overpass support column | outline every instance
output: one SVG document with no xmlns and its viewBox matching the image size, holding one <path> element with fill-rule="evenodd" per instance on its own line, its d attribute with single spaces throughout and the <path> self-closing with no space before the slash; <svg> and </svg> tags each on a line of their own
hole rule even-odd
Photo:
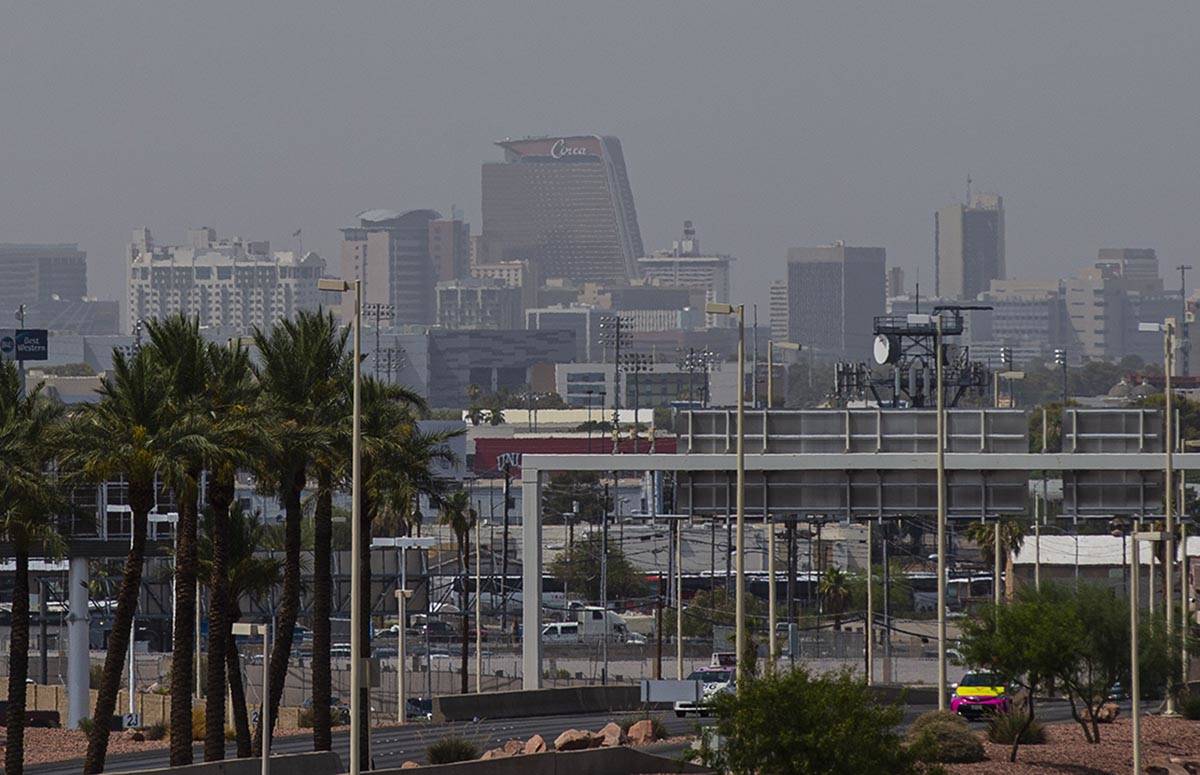
<svg viewBox="0 0 1200 775">
<path fill-rule="evenodd" d="M 90 716 L 89 705 L 90 671 L 89 640 L 89 597 L 88 586 L 89 576 L 88 561 L 86 557 L 71 557 L 69 561 L 68 586 L 68 597 L 69 612 L 67 629 L 68 643 L 67 685 L 68 699 L 68 729 L 78 729 L 80 719 Z"/>
<path fill-rule="evenodd" d="M 523 689 L 540 689 L 542 685 L 542 576 L 543 570 L 541 500 L 541 471 L 525 467 L 522 471 L 522 653 Z"/>
</svg>

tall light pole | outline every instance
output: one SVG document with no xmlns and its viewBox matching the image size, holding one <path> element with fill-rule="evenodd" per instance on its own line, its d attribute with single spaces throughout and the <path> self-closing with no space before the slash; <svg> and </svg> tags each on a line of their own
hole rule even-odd
<svg viewBox="0 0 1200 775">
<path fill-rule="evenodd" d="M 261 711 L 262 729 L 267 731 L 263 736 L 261 755 L 261 775 L 269 775 L 270 737 L 269 731 L 271 727 L 269 687 L 269 624 L 255 624 L 243 622 L 234 622 L 231 629 L 233 636 L 261 636 L 263 640 L 262 685 L 262 700 Z"/>
<path fill-rule="evenodd" d="M 736 464 L 736 559 L 735 582 L 735 635 L 737 692 L 741 692 L 745 682 L 746 670 L 744 650 L 748 639 L 745 630 L 745 562 L 744 539 L 745 494 L 744 420 L 745 400 L 745 315 L 744 304 L 735 305 L 724 303 L 707 303 L 705 309 L 707 314 L 738 315 L 738 359 L 736 416 L 737 421 Z"/>
<path fill-rule="evenodd" d="M 1186 272 L 1193 268 L 1189 265 L 1180 265 L 1176 268 L 1180 271 L 1181 283 L 1180 287 L 1181 299 L 1180 317 L 1178 322 L 1181 342 L 1180 365 L 1181 376 L 1188 376 L 1190 371 L 1189 332 L 1187 313 Z"/>
<path fill-rule="evenodd" d="M 938 601 L 937 606 L 938 624 L 938 710 L 945 710 L 947 701 L 946 626 L 946 531 L 947 505 L 945 457 L 946 423 L 944 400 L 942 318 L 937 314 L 935 324 L 936 391 L 937 423 L 936 459 L 937 471 L 937 587 Z"/>
<path fill-rule="evenodd" d="M 359 775 L 362 765 L 361 758 L 360 737 L 363 732 L 361 714 L 365 709 L 362 673 L 364 666 L 362 635 L 361 589 L 362 565 L 360 546 L 362 542 L 361 517 L 361 379 L 362 317 L 362 279 L 355 279 L 352 283 L 337 279 L 326 278 L 318 280 L 318 290 L 343 293 L 354 290 L 353 349 L 352 475 L 351 554 L 351 651 L 350 690 L 351 696 L 350 775 Z"/>
<path fill-rule="evenodd" d="M 775 537 L 774 524 L 767 514 L 764 519 L 768 530 L 767 551 L 767 564 L 769 577 L 768 596 L 768 644 L 769 664 L 772 670 L 778 657 L 776 626 L 777 614 L 777 601 L 775 567 Z M 782 350 L 801 351 L 801 344 L 788 341 L 776 342 L 768 338 L 767 349 L 767 372 L 766 405 L 768 409 L 773 408 L 774 389 L 773 384 L 774 349 L 778 347 Z"/>
<path fill-rule="evenodd" d="M 1061 366 L 1062 376 L 1062 405 L 1063 409 L 1062 414 L 1064 424 L 1065 422 L 1066 405 L 1068 400 L 1068 373 L 1067 354 L 1065 349 L 1055 349 L 1053 354 L 1056 365 Z"/>
<path fill-rule="evenodd" d="M 1165 622 L 1168 644 L 1174 641 L 1174 566 L 1176 561 L 1175 550 L 1174 482 L 1173 462 L 1174 446 L 1173 394 L 1171 380 L 1174 363 L 1175 334 L 1175 318 L 1167 318 L 1162 324 L 1152 323 L 1139 323 L 1139 332 L 1162 332 L 1164 345 L 1164 364 L 1165 438 L 1164 453 L 1165 475 L 1164 484 L 1165 538 L 1164 586 L 1165 606 Z M 1167 693 L 1165 715 L 1176 714 L 1174 695 L 1169 686 Z M 1153 553 L 1151 559 L 1151 570 L 1153 570 Z M 1153 595 L 1153 583 L 1149 594 Z"/>
<path fill-rule="evenodd" d="M 411 549 L 427 550 L 436 545 L 435 537 L 420 537 L 405 536 L 401 537 L 384 537 L 372 539 L 371 548 L 396 548 L 400 574 L 399 586 L 395 593 L 398 604 L 397 684 L 398 711 L 397 722 L 402 725 L 406 723 L 406 711 L 405 704 L 406 698 L 405 681 L 407 602 L 412 597 L 412 591 L 407 589 L 407 551 Z"/>
</svg>

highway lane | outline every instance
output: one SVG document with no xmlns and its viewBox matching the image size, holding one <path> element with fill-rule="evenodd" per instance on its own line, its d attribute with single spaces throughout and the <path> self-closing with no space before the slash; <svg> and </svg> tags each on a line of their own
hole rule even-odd
<svg viewBox="0 0 1200 775">
<path fill-rule="evenodd" d="M 481 720 L 477 722 L 454 722 L 441 724 L 413 723 L 405 726 L 376 727 L 372 735 L 372 757 L 376 768 L 396 768 L 407 760 L 424 761 L 426 747 L 444 737 L 459 735 L 475 743 L 481 751 L 501 745 L 509 739 L 525 739 L 539 733 L 549 742 L 566 729 L 576 728 L 595 731 L 611 720 L 634 716 L 634 711 L 560 716 Z M 168 753 L 164 748 L 144 753 L 110 756 L 105 769 L 109 772 L 127 772 L 167 766 Z M 695 732 L 698 726 L 710 724 L 712 720 L 693 717 L 679 719 L 671 712 L 654 712 L 655 716 L 661 719 L 671 736 Z M 1041 701 L 1035 710 L 1041 722 L 1071 721 L 1070 706 L 1064 701 Z M 25 767 L 29 775 L 77 775 L 81 770 L 81 759 Z M 277 738 L 273 747 L 274 753 L 298 753 L 312 750 L 311 734 Z M 342 730 L 334 733 L 334 749 L 342 759 L 343 767 L 348 764 L 348 731 Z M 901 728 L 905 729 L 922 713 L 933 710 L 936 706 L 913 705 L 905 707 Z M 198 744 L 194 749 L 195 761 L 202 761 L 202 749 Z M 1122 713 L 1129 714 L 1129 702 L 1121 703 Z M 980 731 L 986 727 L 982 721 L 971 725 Z M 232 758 L 233 749 L 226 753 Z"/>
</svg>

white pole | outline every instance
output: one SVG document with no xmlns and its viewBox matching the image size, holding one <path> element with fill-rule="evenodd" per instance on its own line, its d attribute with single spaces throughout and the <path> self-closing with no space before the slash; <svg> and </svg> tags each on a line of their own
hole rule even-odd
<svg viewBox="0 0 1200 775">
<path fill-rule="evenodd" d="M 1140 703 L 1139 648 L 1138 637 L 1139 579 L 1140 555 L 1139 548 L 1140 542 L 1135 531 L 1132 543 L 1132 563 L 1135 571 L 1130 575 L 1130 581 L 1131 675 L 1130 687 L 1132 704 L 1133 773 L 1141 774 L 1140 721 L 1141 708 Z"/>
<path fill-rule="evenodd" d="M 136 674 L 135 663 L 136 615 L 137 603 L 140 598 L 140 587 L 134 605 L 134 614 L 131 620 L 128 653 L 129 666 L 128 671 L 128 712 L 131 716 L 136 713 L 135 704 L 135 690 Z M 131 552 L 133 547 L 133 515 L 130 511 L 131 523 Z"/>
<path fill-rule="evenodd" d="M 945 710 L 947 702 L 946 621 L 946 503 L 945 436 L 945 415 L 943 381 L 943 365 L 942 318 L 939 313 L 936 320 L 936 337 L 935 341 L 937 429 L 936 451 L 937 513 L 937 551 L 938 683 L 938 710 Z"/>
<path fill-rule="evenodd" d="M 1034 511 L 1035 523 L 1034 522 L 1035 540 L 1035 589 L 1040 592 L 1040 571 L 1041 567 L 1040 556 L 1040 538 L 1041 516 L 1039 505 L 1041 502 L 1035 493 Z M 1044 504 L 1041 504 L 1041 508 L 1044 509 Z"/>
<path fill-rule="evenodd" d="M 194 628 L 195 646 L 195 653 L 194 667 L 195 673 L 195 696 L 200 699 L 202 692 L 202 680 L 200 664 L 201 652 L 201 638 L 200 634 L 201 626 L 201 602 L 202 586 L 197 582 L 196 589 L 196 594 L 194 600 L 194 606 L 195 624 Z"/>
<path fill-rule="evenodd" d="M 261 775 L 269 775 L 269 754 L 271 742 L 271 728 L 269 682 L 269 637 L 270 627 L 268 623 L 261 624 L 263 637 L 263 659 L 262 663 L 263 691 L 262 713 L 263 719 L 263 735 L 262 754 Z"/>
<path fill-rule="evenodd" d="M 362 701 L 361 693 L 362 685 L 361 665 L 362 657 L 360 578 L 362 572 L 360 545 L 362 539 L 360 523 L 361 491 L 361 469 L 360 446 L 361 424 L 361 352 L 362 280 L 357 278 L 354 282 L 353 380 L 352 453 L 351 598 L 351 661 L 350 690 L 351 694 L 350 775 L 359 775 L 362 767 L 360 746 Z"/>
<path fill-rule="evenodd" d="M 405 685 L 406 663 L 406 613 L 407 591 L 406 568 L 406 551 L 401 547 L 398 554 L 401 567 L 401 586 L 397 596 L 399 609 L 397 665 L 397 675 L 398 723 L 402 725 L 406 724 L 406 708 Z"/>
<path fill-rule="evenodd" d="M 1166 532 L 1164 575 L 1165 625 L 1168 643 L 1174 643 L 1174 599 L 1175 531 L 1173 466 L 1174 442 L 1173 400 L 1171 383 L 1174 355 L 1174 327 L 1169 320 L 1164 328 L 1165 380 L 1165 430 L 1166 434 L 1165 453 L 1165 485 L 1164 492 Z M 1166 703 L 1164 714 L 1170 716 L 1176 715 L 1174 681 L 1168 681 Z"/>
<path fill-rule="evenodd" d="M 684 659 L 682 601 L 682 571 L 681 567 L 682 559 L 682 532 L 683 526 L 680 522 L 676 528 L 674 549 L 676 557 L 675 568 L 676 575 L 675 586 L 676 628 L 676 674 L 677 680 L 684 680 Z"/>
<path fill-rule="evenodd" d="M 745 684 L 746 669 L 745 648 L 747 639 L 745 609 L 745 562 L 744 539 L 745 495 L 744 419 L 745 399 L 744 392 L 745 362 L 745 315 L 744 304 L 737 307 L 739 336 L 738 341 L 737 407 L 736 477 L 736 567 L 735 590 L 736 666 L 737 692 L 741 692 Z"/>
<path fill-rule="evenodd" d="M 993 599 L 994 605 L 999 606 L 1001 601 L 1001 532 L 999 519 L 994 522 L 993 528 L 994 558 L 993 595 Z M 1011 585 L 1013 583 L 1010 578 L 1007 583 Z"/>
<path fill-rule="evenodd" d="M 768 605 L 768 670 L 773 670 L 777 660 L 777 641 L 776 636 L 777 602 L 775 578 L 775 532 L 769 516 L 763 521 L 768 533 L 767 540 Z M 767 351 L 770 355 L 770 346 Z"/>
</svg>

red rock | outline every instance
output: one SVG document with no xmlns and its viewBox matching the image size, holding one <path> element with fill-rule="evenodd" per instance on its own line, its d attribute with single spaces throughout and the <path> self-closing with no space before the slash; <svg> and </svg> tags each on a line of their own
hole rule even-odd
<svg viewBox="0 0 1200 775">
<path fill-rule="evenodd" d="M 610 722 L 603 727 L 597 734 L 600 739 L 600 745 L 603 747 L 616 747 L 628 741 L 623 733 L 621 727 L 614 722 Z"/>
<path fill-rule="evenodd" d="M 555 750 L 561 751 L 580 750 L 586 749 L 592 747 L 592 737 L 591 733 L 583 730 L 573 729 L 568 729 L 559 735 L 556 739 L 554 743 Z"/>
<path fill-rule="evenodd" d="M 1096 713 L 1096 721 L 1099 723 L 1111 723 L 1115 721 L 1119 714 L 1120 710 L 1118 704 L 1109 702 L 1102 704 L 1098 709 Z"/>
<path fill-rule="evenodd" d="M 524 741 L 513 739 L 506 742 L 502 747 L 505 752 L 509 755 L 519 755 L 524 753 Z"/>
<path fill-rule="evenodd" d="M 416 761 L 406 760 L 400 767 L 400 769 L 413 769 L 421 767 Z"/>
<path fill-rule="evenodd" d="M 523 750 L 523 754 L 532 754 L 544 752 L 548 749 L 545 740 L 541 735 L 535 734 L 524 743 Z"/>
<path fill-rule="evenodd" d="M 480 757 L 480 760 L 490 760 L 504 758 L 510 758 L 513 754 L 505 750 L 505 748 L 495 748 L 487 751 Z"/>
<path fill-rule="evenodd" d="M 632 724 L 628 731 L 628 737 L 631 744 L 635 746 L 641 746 L 655 741 L 655 737 L 653 725 L 650 719 L 643 719 Z"/>
</svg>

